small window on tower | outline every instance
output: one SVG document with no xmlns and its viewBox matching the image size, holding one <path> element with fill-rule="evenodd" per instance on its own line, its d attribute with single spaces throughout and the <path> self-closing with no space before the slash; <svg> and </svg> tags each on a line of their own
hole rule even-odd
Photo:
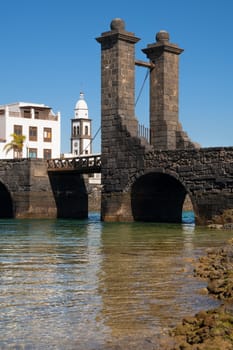
<svg viewBox="0 0 233 350">
<path fill-rule="evenodd" d="M 85 135 L 88 135 L 88 126 L 85 126 Z"/>
<path fill-rule="evenodd" d="M 81 127 L 77 126 L 77 135 L 80 135 L 80 128 Z"/>
<path fill-rule="evenodd" d="M 74 126 L 73 131 L 73 136 L 77 136 L 76 135 L 77 130 L 76 132 L 76 126 Z"/>
</svg>

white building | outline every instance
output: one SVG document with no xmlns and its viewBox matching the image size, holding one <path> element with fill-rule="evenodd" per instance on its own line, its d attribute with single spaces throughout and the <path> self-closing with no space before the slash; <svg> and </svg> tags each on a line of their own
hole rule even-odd
<svg viewBox="0 0 233 350">
<path fill-rule="evenodd" d="M 91 122 L 93 121 L 89 118 L 88 107 L 86 102 L 84 99 L 84 93 L 80 91 L 80 96 L 75 106 L 74 113 L 75 114 L 73 119 L 71 119 L 71 154 L 65 154 L 64 156 L 68 158 L 74 156 L 83 156 L 92 154 L 92 127 Z M 89 174 L 88 178 L 89 184 L 94 185 L 101 185 L 101 173 L 92 173 L 94 174 Z"/>
<path fill-rule="evenodd" d="M 43 158 L 47 159 L 60 157 L 60 113 L 54 114 L 51 108 L 43 104 L 37 104 L 20 102 L 6 105 L 0 105 L 0 159 L 9 159 L 16 158 L 13 149 L 6 154 L 4 146 L 12 141 L 12 134 L 25 135 L 25 140 L 22 155 L 23 158 Z"/>
<path fill-rule="evenodd" d="M 91 120 L 88 115 L 88 107 L 86 102 L 84 99 L 84 95 L 81 91 L 80 97 L 76 104 L 75 109 L 75 115 L 73 119 L 71 119 L 71 153 L 74 155 L 86 155 L 92 153 L 92 139 Z"/>
</svg>

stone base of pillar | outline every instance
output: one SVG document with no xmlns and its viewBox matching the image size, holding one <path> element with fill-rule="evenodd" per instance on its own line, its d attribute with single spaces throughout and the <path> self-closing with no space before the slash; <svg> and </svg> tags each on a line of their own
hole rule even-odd
<svg viewBox="0 0 233 350">
<path fill-rule="evenodd" d="M 130 193 L 116 192 L 112 192 L 114 193 L 102 193 L 101 208 L 101 219 L 102 221 L 111 222 L 130 222 L 134 221 L 132 214 L 131 205 L 131 197 Z"/>
</svg>

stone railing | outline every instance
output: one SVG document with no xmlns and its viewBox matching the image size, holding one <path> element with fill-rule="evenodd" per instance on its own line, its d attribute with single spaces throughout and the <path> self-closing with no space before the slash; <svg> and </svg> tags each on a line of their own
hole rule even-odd
<svg viewBox="0 0 233 350">
<path fill-rule="evenodd" d="M 63 158 L 51 159 L 47 160 L 47 165 L 48 171 L 73 171 L 81 173 L 97 173 L 101 172 L 101 155 L 97 154 L 99 155 L 92 155 L 84 156 L 69 158 Z"/>
</svg>

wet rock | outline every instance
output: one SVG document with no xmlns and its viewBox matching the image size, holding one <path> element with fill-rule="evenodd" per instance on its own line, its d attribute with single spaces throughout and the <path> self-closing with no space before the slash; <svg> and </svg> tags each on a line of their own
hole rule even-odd
<svg viewBox="0 0 233 350">
<path fill-rule="evenodd" d="M 173 345 L 165 349 L 168 350 L 215 350 L 220 349 L 229 350 L 233 350 L 233 239 L 231 239 L 226 246 L 216 249 L 208 249 L 205 256 L 200 258 L 194 272 L 195 276 L 207 279 L 207 290 L 210 295 L 219 299 L 222 301 L 222 305 L 218 308 L 213 310 L 202 310 L 194 316 L 186 317 L 183 319 L 182 323 L 176 326 L 170 333 L 170 335 L 173 340 Z"/>
<path fill-rule="evenodd" d="M 192 323 L 188 322 L 183 322 L 182 325 L 177 326 L 171 333 L 175 343 L 171 350 L 182 349 L 191 349 L 195 350 L 200 349 L 233 349 L 233 326 L 232 319 L 233 315 L 225 312 L 223 312 L 221 308 L 209 311 L 203 311 L 194 316 L 194 320 L 192 317 Z"/>
<path fill-rule="evenodd" d="M 207 288 L 205 287 L 206 288 L 202 288 L 199 290 L 199 294 L 202 295 L 207 295 L 209 293 Z"/>
</svg>

